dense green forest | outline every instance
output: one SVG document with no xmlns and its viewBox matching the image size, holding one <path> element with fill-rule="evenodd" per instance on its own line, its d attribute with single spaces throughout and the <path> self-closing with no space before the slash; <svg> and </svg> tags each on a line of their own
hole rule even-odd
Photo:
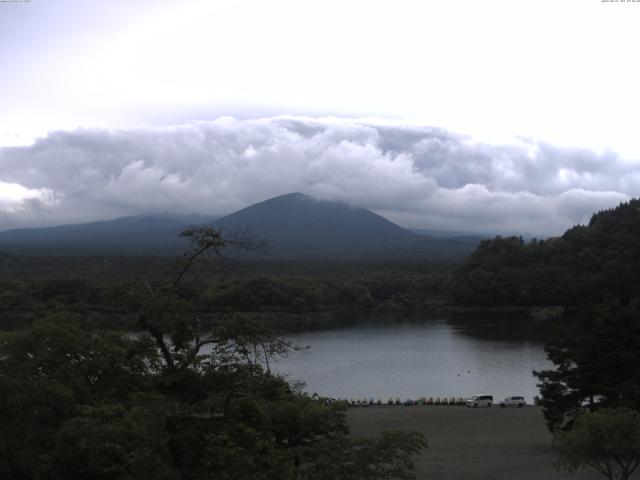
<svg viewBox="0 0 640 480">
<path fill-rule="evenodd" d="M 0 478 L 93 478 L 116 479 L 157 478 L 301 478 L 316 479 L 413 478 L 411 456 L 426 444 L 420 435 L 391 431 L 376 439 L 355 439 L 349 436 L 342 405 L 308 395 L 269 372 L 269 358 L 293 348 L 282 336 L 295 328 L 320 328 L 379 315 L 405 318 L 415 314 L 443 314 L 449 308 L 559 307 L 545 351 L 555 368 L 539 372 L 540 402 L 550 429 L 557 434 L 580 425 L 586 411 L 640 411 L 640 203 L 636 199 L 594 215 L 588 225 L 574 227 L 558 238 L 525 242 L 517 236 L 484 241 L 463 264 L 431 263 L 313 262 L 236 262 L 216 255 L 200 263 L 209 250 L 220 251 L 225 245 L 218 232 L 206 226 L 186 233 L 194 241 L 193 250 L 173 261 L 160 257 L 53 257 L 0 254 L 0 329 L 14 331 L 0 335 Z M 113 330 L 139 330 L 140 336 L 117 334 Z"/>
<path fill-rule="evenodd" d="M 401 317 L 419 313 L 440 314 L 447 304 L 446 287 L 452 265 L 431 263 L 299 262 L 241 262 L 217 259 L 208 263 L 194 266 L 192 275 L 182 283 L 177 295 L 191 311 L 198 311 L 205 324 L 222 315 L 233 312 L 249 312 L 267 315 L 292 329 L 305 328 L 320 328 L 332 323 L 343 323 L 374 315 Z M 134 310 L 123 293 L 131 284 L 161 278 L 171 269 L 172 261 L 162 257 L 149 258 L 112 256 L 90 257 L 52 257 L 3 254 L 0 258 L 0 328 L 15 328 L 26 325 L 44 314 L 66 311 L 83 315 L 89 325 L 136 329 Z"/>
<path fill-rule="evenodd" d="M 520 238 L 514 237 L 483 241 L 475 252 L 453 272 L 449 286 L 453 304 L 481 307 L 512 306 L 559 306 L 566 312 L 554 321 L 550 338 L 544 349 L 556 368 L 536 373 L 542 397 L 540 401 L 551 431 L 571 428 L 586 409 L 625 408 L 640 409 L 640 200 L 634 199 L 617 207 L 594 214 L 588 225 L 572 227 L 561 237 L 526 243 Z"/>
<path fill-rule="evenodd" d="M 573 307 L 589 302 L 600 302 L 612 296 L 625 304 L 638 294 L 640 285 L 640 200 L 632 200 L 612 209 L 599 212 L 593 215 L 588 225 L 573 227 L 560 237 L 526 242 L 520 237 L 497 238 L 482 241 L 476 251 L 460 266 L 455 270 L 449 285 L 452 302 L 457 305 L 480 306 L 535 306 L 558 305 Z"/>
<path fill-rule="evenodd" d="M 197 479 L 212 478 L 242 480 L 415 479 L 411 456 L 426 445 L 422 435 L 409 432 L 387 432 L 376 438 L 350 437 L 344 414 L 345 405 L 302 393 L 301 387 L 289 384 L 269 370 L 269 357 L 295 349 L 264 319 L 236 312 L 203 329 L 195 302 L 185 301 L 192 289 L 186 286 L 204 252 L 221 249 L 225 244 L 216 231 L 205 227 L 188 233 L 194 248 L 174 263 L 163 275 L 120 283 L 108 308 L 116 308 L 118 298 L 128 301 L 122 310 L 131 312 L 142 334 L 134 336 L 90 327 L 86 314 L 56 307 L 91 301 L 93 306 L 100 305 L 100 292 L 83 280 L 48 279 L 27 284 L 35 292 L 21 301 L 43 302 L 36 320 L 25 328 L 0 335 L 0 478 L 13 480 L 54 479 Z M 4 297 L 21 293 L 5 289 Z"/>
</svg>

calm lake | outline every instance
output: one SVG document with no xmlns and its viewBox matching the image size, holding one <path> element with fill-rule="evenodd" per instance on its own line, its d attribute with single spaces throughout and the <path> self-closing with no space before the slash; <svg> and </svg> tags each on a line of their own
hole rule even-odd
<svg viewBox="0 0 640 480">
<path fill-rule="evenodd" d="M 299 334 L 289 337 L 299 345 L 309 345 L 309 349 L 291 354 L 277 362 L 273 368 L 291 381 L 304 380 L 307 392 L 337 398 L 381 398 L 384 402 L 390 397 L 412 398 L 427 397 L 465 397 L 481 393 L 494 395 L 495 401 L 511 395 L 523 395 L 529 403 L 538 392 L 532 370 L 551 368 L 551 363 L 546 359 L 541 335 L 529 326 L 517 321 L 489 321 L 455 322 L 443 320 L 431 320 L 418 323 L 380 325 L 380 324 L 359 325 L 340 329 Z"/>
</svg>

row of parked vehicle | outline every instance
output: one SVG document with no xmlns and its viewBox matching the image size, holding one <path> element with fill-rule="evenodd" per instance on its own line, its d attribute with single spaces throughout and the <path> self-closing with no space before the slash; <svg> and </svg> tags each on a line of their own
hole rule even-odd
<svg viewBox="0 0 640 480">
<path fill-rule="evenodd" d="M 388 404 L 389 405 L 403 405 L 407 406 L 416 405 L 465 405 L 470 408 L 487 407 L 492 407 L 494 404 L 494 399 L 492 395 L 475 395 L 468 399 L 452 397 L 449 398 L 445 397 L 440 398 L 436 397 L 422 397 L 416 400 L 408 399 L 401 401 L 399 397 L 391 398 L 384 402 L 379 398 L 375 400 L 372 398 L 367 399 L 345 400 L 347 404 L 353 407 Z M 496 403 L 501 407 L 524 407 L 526 402 L 523 396 L 510 396 Z M 325 398 L 326 403 L 332 403 L 340 400 L 332 398 Z"/>
<path fill-rule="evenodd" d="M 416 400 L 411 399 L 401 400 L 399 396 L 395 398 L 390 398 L 385 402 L 381 399 L 374 400 L 373 398 L 365 399 L 348 400 L 349 406 L 359 406 L 382 405 L 384 404 L 389 405 L 402 405 L 406 406 L 417 405 L 464 405 L 466 400 L 461 397 L 441 397 L 443 398 L 435 397 L 421 397 Z M 334 399 L 329 399 L 330 402 L 337 401 Z"/>
<path fill-rule="evenodd" d="M 492 395 L 475 395 L 466 401 L 466 406 L 470 408 L 486 407 L 491 408 L 494 404 L 494 400 Z M 526 402 L 523 396 L 510 396 L 498 402 L 499 407 L 516 407 L 521 408 L 525 406 Z"/>
</svg>

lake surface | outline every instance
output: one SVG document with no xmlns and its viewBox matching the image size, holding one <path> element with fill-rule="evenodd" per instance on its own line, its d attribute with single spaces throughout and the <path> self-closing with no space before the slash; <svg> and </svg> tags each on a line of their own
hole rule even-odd
<svg viewBox="0 0 640 480">
<path fill-rule="evenodd" d="M 495 401 L 511 395 L 523 395 L 530 403 L 538 392 L 532 371 L 550 368 L 551 364 L 545 357 L 542 338 L 518 322 L 454 322 L 443 320 L 409 324 L 361 325 L 340 329 L 299 334 L 290 338 L 299 345 L 309 345 L 310 349 L 293 353 L 277 362 L 272 368 L 285 376 L 289 381 L 304 380 L 307 392 L 337 398 L 381 398 L 384 402 L 390 397 L 412 398 L 427 397 L 466 397 L 476 394 L 493 394 Z"/>
</svg>

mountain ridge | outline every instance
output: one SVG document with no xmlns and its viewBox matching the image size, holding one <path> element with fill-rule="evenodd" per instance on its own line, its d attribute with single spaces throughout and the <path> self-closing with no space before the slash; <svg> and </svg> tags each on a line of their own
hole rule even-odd
<svg viewBox="0 0 640 480">
<path fill-rule="evenodd" d="M 459 259 L 470 253 L 477 244 L 474 239 L 428 237 L 406 229 L 367 209 L 340 202 L 316 199 L 300 192 L 292 192 L 259 202 L 217 219 L 201 216 L 196 220 L 210 219 L 206 221 L 192 222 L 196 217 L 148 215 L 121 217 L 116 220 L 30 229 L 18 229 L 0 232 L 0 249 L 22 253 L 94 254 L 176 255 L 188 247 L 187 241 L 178 235 L 184 228 L 203 223 L 225 231 L 250 228 L 256 237 L 270 241 L 270 248 L 266 251 L 248 254 L 228 249 L 233 256 L 272 259 L 442 259 L 446 260 Z"/>
</svg>

